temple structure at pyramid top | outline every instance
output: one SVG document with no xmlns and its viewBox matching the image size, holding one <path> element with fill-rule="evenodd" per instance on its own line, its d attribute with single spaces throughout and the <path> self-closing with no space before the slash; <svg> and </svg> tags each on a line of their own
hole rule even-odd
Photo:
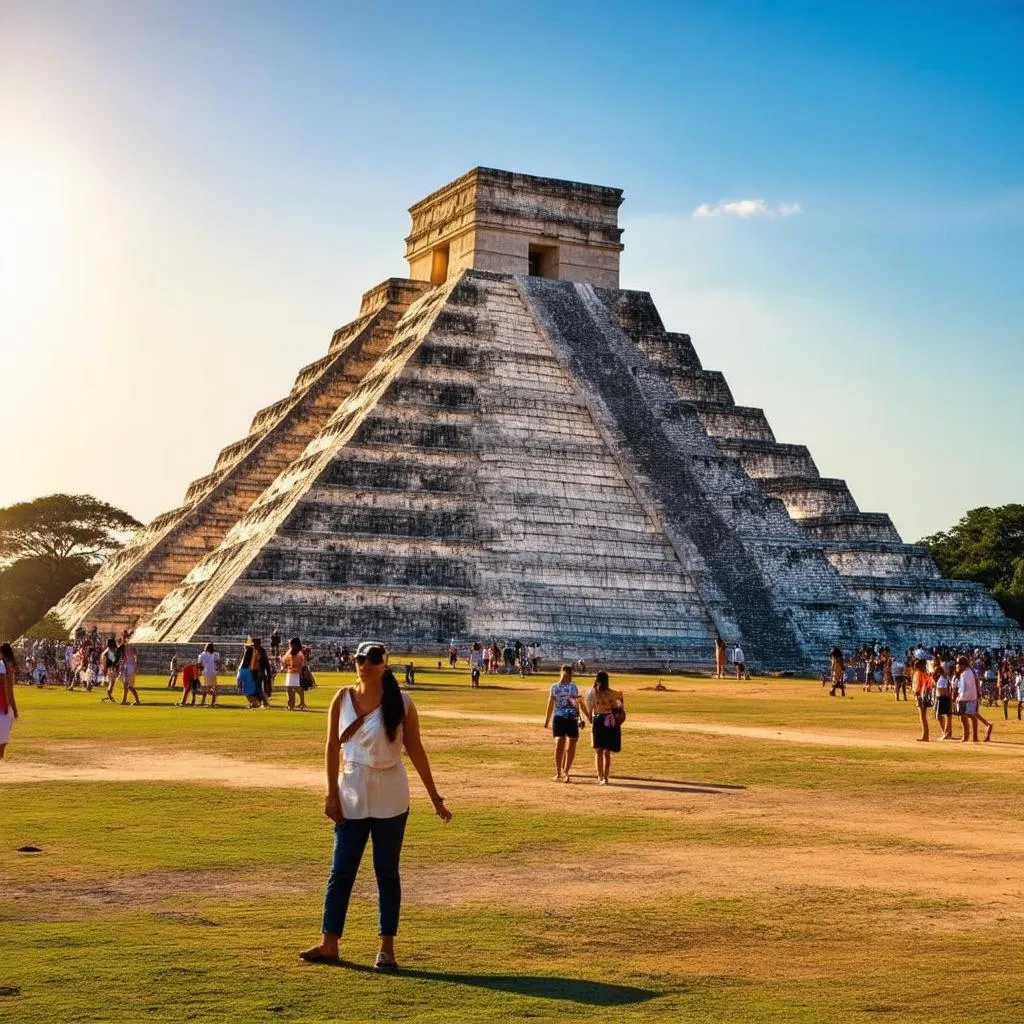
<svg viewBox="0 0 1024 1024">
<path fill-rule="evenodd" d="M 797 669 L 821 664 L 830 648 L 874 641 L 899 649 L 918 643 L 1022 644 L 1024 636 L 981 585 L 943 579 L 926 550 L 903 542 L 887 514 L 861 511 L 844 481 L 821 476 L 806 445 L 778 442 L 762 409 L 737 405 L 721 372 L 705 369 L 688 335 L 666 330 L 649 293 L 619 289 L 619 190 L 478 167 L 413 206 L 407 249 L 409 277 L 388 279 L 365 293 L 356 319 L 334 332 L 325 355 L 300 370 L 288 394 L 256 414 L 246 436 L 222 449 L 211 471 L 191 483 L 180 506 L 158 517 L 55 609 L 68 628 L 134 629 L 137 643 L 225 642 L 280 630 L 331 645 L 372 635 L 406 651 L 475 640 L 535 643 L 551 658 L 708 664 L 717 637 L 743 646 L 752 665 Z"/>
<path fill-rule="evenodd" d="M 409 208 L 413 226 L 406 240 L 410 279 L 440 285 L 467 269 L 589 283 L 602 288 L 618 289 L 622 230 L 618 226 L 618 211 L 624 193 L 619 189 L 478 167 Z"/>
</svg>

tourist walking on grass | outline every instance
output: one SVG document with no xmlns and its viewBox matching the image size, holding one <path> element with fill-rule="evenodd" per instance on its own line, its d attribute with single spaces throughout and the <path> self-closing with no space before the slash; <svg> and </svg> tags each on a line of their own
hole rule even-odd
<svg viewBox="0 0 1024 1024">
<path fill-rule="evenodd" d="M 244 648 L 243 654 L 236 675 L 236 683 L 246 698 L 248 709 L 257 709 L 261 707 L 262 703 L 258 696 L 256 677 L 253 667 L 255 658 L 255 647 L 251 644 L 247 644 Z"/>
<path fill-rule="evenodd" d="M 600 671 L 596 675 L 593 687 L 586 695 L 585 703 L 592 725 L 592 743 L 595 754 L 595 763 L 599 785 L 608 785 L 612 754 L 621 752 L 621 726 L 625 718 L 624 700 L 621 692 L 610 688 L 608 672 Z"/>
<path fill-rule="evenodd" d="M 908 699 L 908 686 L 907 663 L 902 660 L 894 661 L 893 668 L 893 677 L 895 701 L 899 703 L 902 693 L 902 698 L 905 703 Z"/>
<path fill-rule="evenodd" d="M 283 668 L 286 673 L 286 685 L 289 711 L 305 709 L 305 695 L 302 685 L 302 673 L 306 663 L 300 637 L 292 637 L 289 643 L 289 649 L 282 659 Z M 299 699 L 300 704 L 296 708 L 296 694 Z"/>
<path fill-rule="evenodd" d="M 921 725 L 921 735 L 918 741 L 929 742 L 928 712 L 932 705 L 932 693 L 934 686 L 934 681 L 927 669 L 927 662 L 921 658 L 914 663 L 912 687 L 915 698 L 915 705 L 918 711 Z"/>
<path fill-rule="evenodd" d="M 113 692 L 117 677 L 120 653 L 116 639 L 111 637 L 107 640 L 101 661 L 101 666 L 104 678 L 106 695 L 100 701 L 107 701 L 114 703 Z"/>
<path fill-rule="evenodd" d="M 9 741 L 13 723 L 19 716 L 15 693 L 17 667 L 13 650 L 10 643 L 0 644 L 0 759 L 4 758 L 6 747 Z"/>
<path fill-rule="evenodd" d="M 960 719 L 962 727 L 962 742 L 970 742 L 972 733 L 974 742 L 978 742 L 977 717 L 979 690 L 977 677 L 970 665 L 968 657 L 960 656 L 957 661 L 957 674 L 954 680 L 956 699 L 956 712 Z"/>
<path fill-rule="evenodd" d="M 128 705 L 129 692 L 133 697 L 133 704 L 137 706 L 142 704 L 134 682 L 137 674 L 138 658 L 136 649 L 130 642 L 130 635 L 126 630 L 122 635 L 118 667 L 123 689 L 122 705 Z"/>
<path fill-rule="evenodd" d="M 402 760 L 403 746 L 424 785 L 436 814 L 446 823 L 452 818 L 434 783 L 427 754 L 422 743 L 418 715 L 412 699 L 402 692 L 387 662 L 385 646 L 375 643 L 362 643 L 356 653 L 357 686 L 339 689 L 330 706 L 326 747 L 326 778 L 325 815 L 336 823 L 333 861 L 325 895 L 321 943 L 299 954 L 302 959 L 315 963 L 336 963 L 353 886 L 368 838 L 372 843 L 373 866 L 377 882 L 380 948 L 374 965 L 378 971 L 397 970 L 393 942 L 398 930 L 401 895 L 399 861 L 409 809 L 408 777 Z"/>
<path fill-rule="evenodd" d="M 841 696 L 845 698 L 845 676 L 846 670 L 842 650 L 836 646 L 830 653 L 830 661 L 831 683 L 830 696 L 835 696 L 837 689 L 841 691 Z"/>
<path fill-rule="evenodd" d="M 179 706 L 185 706 L 188 701 L 191 706 L 195 706 L 196 697 L 200 687 L 201 671 L 198 663 L 189 661 L 185 664 L 182 670 L 182 696 Z"/>
<path fill-rule="evenodd" d="M 216 706 L 218 691 L 217 671 L 218 661 L 215 655 L 213 643 L 207 643 L 197 659 L 202 677 L 202 692 L 201 705 L 205 705 L 207 694 L 211 697 L 210 707 Z"/>
<path fill-rule="evenodd" d="M 746 666 L 745 653 L 738 642 L 732 652 L 733 661 L 737 680 L 744 679 L 750 680 L 750 674 Z"/>
<path fill-rule="evenodd" d="M 252 670 L 255 678 L 259 703 L 264 707 L 269 707 L 269 700 L 272 690 L 273 677 L 274 675 L 269 656 L 260 638 L 254 638 L 253 643 L 254 652 Z"/>
<path fill-rule="evenodd" d="M 578 689 L 573 680 L 573 670 L 570 664 L 562 664 L 559 681 L 551 686 L 544 723 L 546 729 L 550 724 L 555 741 L 555 781 L 568 783 L 578 740 L 581 709 Z M 582 710 L 590 717 L 584 705 Z"/>
<path fill-rule="evenodd" d="M 960 656 L 957 661 L 958 675 L 954 681 L 956 693 L 956 712 L 960 718 L 963 730 L 961 742 L 978 742 L 978 721 L 982 721 L 986 727 L 985 742 L 991 739 L 992 725 L 983 719 L 979 712 L 980 686 L 976 671 L 971 666 L 968 656 Z"/>
<path fill-rule="evenodd" d="M 941 731 L 940 741 L 952 739 L 953 704 L 952 693 L 952 684 L 940 660 L 936 659 L 933 674 L 935 686 L 936 718 Z"/>
<path fill-rule="evenodd" d="M 721 679 L 725 678 L 727 665 L 727 654 L 725 641 L 721 636 L 717 636 L 715 642 L 715 654 L 716 678 Z"/>
</svg>

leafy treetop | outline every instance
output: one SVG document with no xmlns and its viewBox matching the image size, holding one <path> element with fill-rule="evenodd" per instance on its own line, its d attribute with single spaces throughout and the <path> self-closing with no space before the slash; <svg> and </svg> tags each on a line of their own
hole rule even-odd
<svg viewBox="0 0 1024 1024">
<path fill-rule="evenodd" d="M 1008 504 L 997 508 L 983 507 L 970 510 L 949 531 L 937 533 L 922 539 L 919 543 L 928 548 L 942 573 L 947 577 L 980 582 L 990 589 L 1008 614 L 1024 624 L 1024 504 Z"/>
<path fill-rule="evenodd" d="M 75 558 L 94 564 L 122 546 L 125 533 L 139 528 L 141 524 L 128 513 L 89 495 L 55 494 L 0 508 L 0 564 L 9 563 L 22 558 L 36 558 L 59 563 Z"/>
</svg>

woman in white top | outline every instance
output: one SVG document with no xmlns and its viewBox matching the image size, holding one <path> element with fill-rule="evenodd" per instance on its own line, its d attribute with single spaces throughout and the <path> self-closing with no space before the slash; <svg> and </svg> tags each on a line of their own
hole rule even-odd
<svg viewBox="0 0 1024 1024">
<path fill-rule="evenodd" d="M 400 908 L 399 860 L 409 808 L 408 780 L 401 756 L 403 746 L 424 785 L 438 816 L 447 823 L 452 817 L 434 784 L 428 758 L 421 741 L 417 711 L 411 699 L 400 691 L 397 680 L 386 663 L 386 649 L 381 643 L 362 643 L 355 654 L 358 686 L 339 690 L 331 703 L 326 748 L 327 789 L 324 814 L 336 823 L 333 863 L 325 896 L 321 943 L 299 954 L 305 961 L 336 963 L 350 896 L 367 839 L 372 838 L 374 867 L 378 891 L 380 949 L 374 966 L 379 970 L 395 970 L 394 943 Z"/>
<path fill-rule="evenodd" d="M 135 685 L 138 658 L 136 650 L 129 642 L 129 635 L 126 630 L 122 635 L 121 654 L 118 665 L 119 673 L 122 682 L 123 692 L 122 705 L 127 705 L 129 693 L 133 695 L 134 706 L 142 703 Z"/>
</svg>

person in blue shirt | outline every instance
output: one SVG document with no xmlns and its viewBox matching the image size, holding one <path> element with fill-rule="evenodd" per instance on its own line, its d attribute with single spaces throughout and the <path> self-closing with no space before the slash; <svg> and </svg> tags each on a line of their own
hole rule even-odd
<svg viewBox="0 0 1024 1024">
<path fill-rule="evenodd" d="M 579 734 L 579 720 L 582 713 L 590 720 L 590 712 L 581 701 L 577 687 L 573 680 L 573 668 L 568 664 L 562 664 L 559 681 L 551 686 L 544 723 L 546 729 L 550 724 L 555 741 L 555 772 L 554 781 L 568 783 Z"/>
</svg>

